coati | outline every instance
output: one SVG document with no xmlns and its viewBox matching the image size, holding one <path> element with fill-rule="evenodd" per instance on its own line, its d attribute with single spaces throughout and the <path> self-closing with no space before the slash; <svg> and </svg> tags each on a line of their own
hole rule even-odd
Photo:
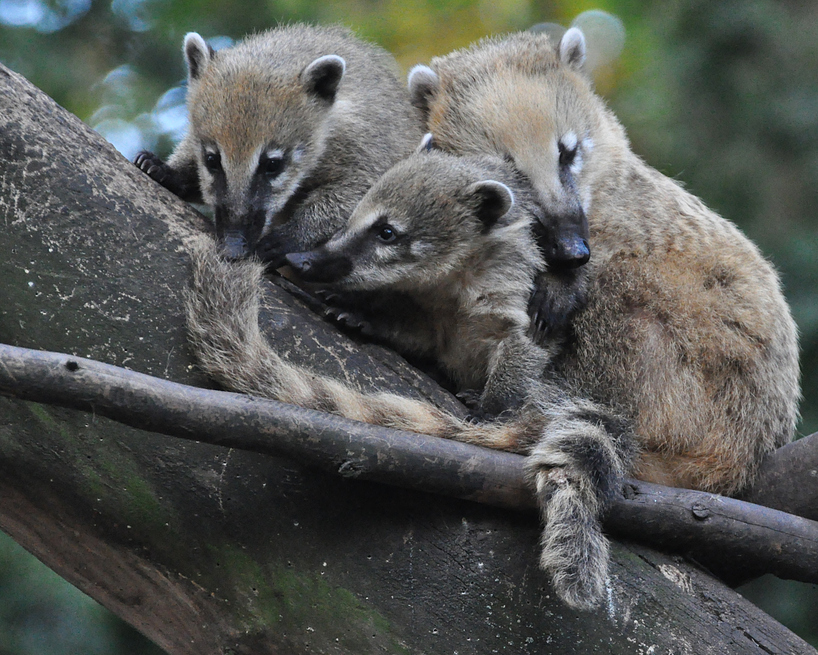
<svg viewBox="0 0 818 655">
<path fill-rule="evenodd" d="M 581 30 L 570 28 L 555 47 L 545 34 L 521 33 L 486 40 L 413 69 L 408 80 L 414 104 L 423 109 L 437 146 L 454 154 L 493 153 L 509 159 L 529 179 L 545 211 L 558 216 L 581 207 L 590 223 L 591 260 L 583 269 L 587 275 L 587 306 L 574 317 L 572 346 L 559 362 L 559 371 L 575 389 L 631 419 L 642 450 L 633 472 L 644 480 L 726 494 L 736 494 L 750 483 L 764 454 L 788 442 L 793 436 L 800 398 L 797 334 L 775 270 L 733 224 L 714 213 L 678 184 L 647 165 L 631 151 L 623 127 L 594 91 L 583 71 L 585 41 Z M 550 461 L 536 475 L 538 487 L 547 490 Z M 536 293 L 531 310 L 539 311 Z"/>
<path fill-rule="evenodd" d="M 433 69 L 416 69 L 411 82 L 416 104 L 427 107 L 431 127 L 444 150 L 496 153 L 511 161 L 531 180 L 540 202 L 556 217 L 571 195 L 588 217 L 593 257 L 583 270 L 588 274 L 588 306 L 575 317 L 573 346 L 556 361 L 570 388 L 588 390 L 599 403 L 591 403 L 546 381 L 506 421 L 473 425 L 452 419 L 426 404 L 390 396 L 363 396 L 342 383 L 313 377 L 282 362 L 259 336 L 254 306 L 257 290 L 243 275 L 232 277 L 204 258 L 191 300 L 191 333 L 207 370 L 234 388 L 374 422 L 528 453 L 529 466 L 547 524 L 542 564 L 551 571 L 559 594 L 574 606 L 591 607 L 602 595 L 607 557 L 596 519 L 605 484 L 627 471 L 657 482 L 731 493 L 747 485 L 763 453 L 790 439 L 798 413 L 797 336 L 774 271 L 737 229 L 631 154 L 623 130 L 580 73 L 584 40 L 577 30 L 569 30 L 555 49 L 544 36 L 522 35 L 482 43 L 471 49 L 432 62 Z M 642 454 L 632 462 L 631 422 Z M 582 471 L 573 467 L 582 456 L 592 465 Z"/>
<path fill-rule="evenodd" d="M 197 33 L 189 33 L 183 43 L 188 72 L 189 129 L 166 163 L 150 152 L 139 153 L 134 162 L 147 174 L 183 199 L 202 201 L 214 208 L 216 235 L 228 255 L 239 258 L 255 251 L 274 267 L 280 266 L 286 253 L 310 249 L 332 235 L 343 224 L 370 185 L 394 163 L 411 153 L 422 136 L 420 113 L 409 103 L 407 91 L 396 76 L 394 59 L 381 48 L 362 42 L 343 28 L 296 24 L 279 27 L 250 37 L 229 48 L 215 52 Z"/>
<path fill-rule="evenodd" d="M 457 158 L 436 151 L 421 152 L 395 165 L 381 177 L 364 197 L 346 224 L 327 242 L 315 250 L 287 255 L 287 261 L 302 281 L 322 284 L 335 291 L 377 291 L 381 297 L 397 296 L 409 309 L 370 315 L 371 333 L 401 353 L 437 361 L 459 390 L 480 390 L 479 414 L 495 415 L 521 405 L 530 381 L 539 379 L 559 344 L 534 345 L 528 334 L 527 298 L 531 294 L 533 278 L 545 265 L 531 234 L 532 215 L 538 210 L 523 179 L 508 165 L 494 157 Z"/>
<path fill-rule="evenodd" d="M 215 52 L 196 32 L 186 35 L 183 49 L 188 71 L 189 130 L 166 163 L 149 151 L 140 152 L 134 160 L 138 167 L 181 198 L 213 206 L 216 234 L 226 253 L 235 258 L 254 252 L 274 269 L 282 265 L 285 254 L 313 248 L 339 229 L 369 186 L 394 163 L 411 153 L 422 134 L 422 119 L 395 74 L 396 65 L 388 53 L 353 36 L 348 30 L 338 27 L 317 27 L 299 24 L 280 27 L 245 39 L 235 46 Z M 583 255 L 571 260 L 560 245 L 570 241 L 581 251 L 586 225 L 552 224 L 542 239 L 547 259 L 555 272 L 578 265 Z"/>
<path fill-rule="evenodd" d="M 559 595 L 575 607 L 588 607 L 601 598 L 607 573 L 608 544 L 599 527 L 599 513 L 630 466 L 635 451 L 629 423 L 603 407 L 565 392 L 546 371 L 559 344 L 536 345 L 529 336 L 528 302 L 535 275 L 545 266 L 531 231 L 538 209 L 525 180 L 501 158 L 482 156 L 460 158 L 437 151 L 420 151 L 390 169 L 366 194 L 343 229 L 316 251 L 288 255 L 289 262 L 306 278 L 347 290 L 408 294 L 417 313 L 406 323 L 385 315 L 377 329 L 405 351 L 434 355 L 462 388 L 481 388 L 480 404 L 490 412 L 513 406 L 499 421 L 477 423 L 458 419 L 426 403 L 389 394 L 364 394 L 345 383 L 319 376 L 289 364 L 275 353 L 258 330 L 260 264 L 247 261 L 230 268 L 209 250 L 194 253 L 194 275 L 187 305 L 190 338 L 202 369 L 229 388 L 338 414 L 358 420 L 522 453 L 537 452 L 537 465 L 550 464 L 548 492 L 539 497 L 550 528 L 543 534 L 541 564 L 550 574 Z"/>
</svg>

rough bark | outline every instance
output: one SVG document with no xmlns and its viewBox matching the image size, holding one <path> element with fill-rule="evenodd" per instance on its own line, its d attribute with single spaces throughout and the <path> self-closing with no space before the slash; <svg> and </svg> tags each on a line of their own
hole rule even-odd
<svg viewBox="0 0 818 655">
<path fill-rule="evenodd" d="M 145 430 L 253 452 L 283 456 L 345 477 L 378 482 L 519 510 L 532 509 L 536 504 L 524 481 L 524 458 L 429 436 L 381 428 L 282 403 L 183 385 L 91 360 L 0 344 L 0 395 L 88 411 Z M 773 509 L 712 494 L 633 481 L 626 484 L 624 496 L 614 499 L 606 517 L 606 528 L 621 537 L 690 556 L 723 579 L 744 580 L 767 573 L 804 582 L 818 583 L 818 523 Z"/>
<path fill-rule="evenodd" d="M 283 459 L 171 438 L 122 426 L 98 416 L 16 400 L 0 399 L 0 526 L 58 572 L 137 627 L 171 654 L 276 653 L 540 653 L 544 652 L 809 653 L 815 650 L 692 564 L 639 547 L 615 544 L 609 598 L 602 612 L 583 614 L 569 611 L 556 600 L 535 564 L 539 524 L 529 515 L 333 475 Z M 97 359 L 185 383 L 202 384 L 186 349 L 179 291 L 186 282 L 186 247 L 199 237 L 195 214 L 140 174 L 103 141 L 13 73 L 0 68 L 0 249 L 5 282 L 0 310 L 0 341 L 18 346 L 49 349 Z M 272 290 L 280 305 L 268 325 L 281 347 L 298 357 L 351 379 L 453 402 L 398 360 L 374 348 L 359 348 L 314 320 L 293 301 Z"/>
<path fill-rule="evenodd" d="M 764 505 L 813 520 L 818 522 L 818 432 L 787 445 L 770 454 L 762 464 L 758 477 L 752 489 L 748 490 L 741 498 L 750 502 Z"/>
</svg>

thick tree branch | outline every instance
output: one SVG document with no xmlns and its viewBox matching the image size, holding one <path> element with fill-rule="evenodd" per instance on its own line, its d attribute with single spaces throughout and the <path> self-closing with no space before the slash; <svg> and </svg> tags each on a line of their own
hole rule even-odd
<svg viewBox="0 0 818 655">
<path fill-rule="evenodd" d="M 517 509 L 533 508 L 534 501 L 523 481 L 523 457 L 427 436 L 378 427 L 278 402 L 182 385 L 83 358 L 0 345 L 0 394 L 97 413 L 132 426 L 179 437 L 256 452 L 287 456 L 338 474 Z M 769 508 L 721 496 L 633 481 L 627 485 L 624 497 L 615 500 L 607 516 L 606 527 L 620 537 L 687 554 L 729 579 L 737 580 L 769 572 L 780 577 L 818 583 L 818 523 Z"/>
<path fill-rule="evenodd" d="M 0 527 L 59 573 L 141 630 L 173 655 L 265 655 L 325 652 L 345 655 L 456 652 L 577 653 L 689 652 L 692 644 L 707 645 L 703 652 L 755 654 L 816 652 L 810 646 L 747 601 L 689 562 L 634 544 L 613 541 L 609 593 L 604 612 L 576 613 L 559 603 L 536 562 L 540 527 L 534 515 L 436 495 L 340 478 L 282 457 L 267 456 L 138 430 L 93 414 L 0 397 Z M 79 354 L 193 385 L 207 385 L 190 362 L 179 293 L 188 279 L 188 251 L 199 236 L 200 217 L 119 156 L 107 143 L 21 78 L 0 66 L 0 269 L 3 279 L 0 313 L 0 342 Z M 269 289 L 264 331 L 296 363 L 371 389 L 383 389 L 427 399 L 456 412 L 461 405 L 390 352 L 346 340 L 283 293 Z"/>
</svg>

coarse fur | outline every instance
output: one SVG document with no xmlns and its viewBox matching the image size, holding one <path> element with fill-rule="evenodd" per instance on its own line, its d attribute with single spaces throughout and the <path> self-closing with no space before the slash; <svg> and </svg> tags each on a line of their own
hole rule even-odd
<svg viewBox="0 0 818 655">
<path fill-rule="evenodd" d="M 558 211 L 574 198 L 581 204 L 589 221 L 592 256 L 587 270 L 587 306 L 574 318 L 574 344 L 561 363 L 561 371 L 572 386 L 632 420 L 642 451 L 633 472 L 648 481 L 727 494 L 738 493 L 751 482 L 763 455 L 791 440 L 798 417 L 799 385 L 797 333 L 774 269 L 739 230 L 677 184 L 644 163 L 630 149 L 623 127 L 593 90 L 582 69 L 584 40 L 580 31 L 572 27 L 555 47 L 544 34 L 523 33 L 485 40 L 469 48 L 433 60 L 430 67 L 417 67 L 410 74 L 410 89 L 416 105 L 424 109 L 437 146 L 454 153 L 496 153 L 509 158 L 529 178 L 542 205 Z M 530 459 L 533 477 L 545 484 L 551 467 L 547 460 L 540 471 L 536 450 Z M 566 149 L 574 151 L 566 162 Z"/>
<path fill-rule="evenodd" d="M 481 415 L 495 415 L 518 406 L 527 395 L 528 381 L 539 379 L 561 344 L 551 340 L 538 346 L 531 340 L 527 304 L 536 274 L 546 266 L 530 231 L 537 208 L 526 181 L 507 163 L 495 157 L 481 156 L 462 158 L 424 149 L 394 166 L 368 191 L 346 225 L 317 250 L 287 255 L 287 261 L 303 281 L 317 282 L 335 292 L 378 292 L 378 296 L 399 298 L 390 312 L 370 313 L 370 333 L 403 354 L 437 362 L 459 390 L 482 390 L 478 409 Z"/>
<path fill-rule="evenodd" d="M 217 237 L 228 255 L 238 258 L 256 250 L 276 268 L 286 253 L 309 249 L 329 237 L 344 223 L 369 186 L 394 163 L 411 153 L 422 135 L 420 113 L 410 105 L 407 92 L 397 77 L 395 61 L 384 50 L 362 41 L 343 28 L 293 24 L 251 36 L 229 48 L 215 51 L 195 32 L 185 36 L 184 54 L 188 69 L 189 130 L 166 163 L 148 151 L 139 154 L 135 162 L 145 172 L 181 197 L 213 206 Z"/>
<path fill-rule="evenodd" d="M 608 543 L 600 530 L 599 515 L 632 461 L 634 444 L 628 423 L 603 407 L 565 392 L 546 371 L 560 343 L 535 344 L 531 339 L 527 306 L 535 275 L 545 266 L 531 231 L 538 209 L 525 180 L 500 158 L 482 156 L 459 158 L 435 151 L 416 154 L 389 170 L 367 193 L 344 228 L 319 250 L 288 257 L 303 275 L 345 290 L 404 294 L 411 302 L 411 317 L 380 316 L 379 333 L 403 351 L 430 356 L 438 360 L 461 389 L 481 389 L 480 408 L 489 413 L 513 407 L 502 421 L 475 424 L 452 417 L 429 404 L 387 394 L 365 395 L 346 384 L 318 376 L 286 363 L 266 342 L 257 329 L 259 269 L 242 262 L 243 270 L 232 270 L 207 251 L 194 255 L 194 280 L 188 304 L 188 322 L 194 349 L 204 370 L 232 389 L 340 414 L 346 417 L 522 453 L 536 452 L 539 463 L 550 462 L 548 482 L 534 481 L 549 530 L 544 534 L 542 562 L 561 597 L 574 607 L 590 607 L 602 596 L 607 573 Z"/>
</svg>

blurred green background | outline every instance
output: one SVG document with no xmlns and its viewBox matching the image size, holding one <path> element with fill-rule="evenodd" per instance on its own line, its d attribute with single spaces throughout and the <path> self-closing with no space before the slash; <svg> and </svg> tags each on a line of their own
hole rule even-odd
<svg viewBox="0 0 818 655">
<path fill-rule="evenodd" d="M 315 0 L 0 0 L 0 61 L 25 76 L 105 136 L 128 158 L 144 147 L 166 156 L 185 128 L 184 69 L 180 48 L 185 32 L 198 31 L 219 48 L 248 33 L 290 21 L 344 24 L 394 53 L 403 70 L 486 35 L 521 29 L 548 20 L 568 26 L 581 11 L 603 9 L 623 21 L 626 43 L 620 57 L 595 71 L 595 83 L 627 128 L 635 151 L 662 172 L 680 181 L 719 212 L 739 225 L 777 266 L 801 333 L 804 401 L 800 434 L 818 431 L 818 308 L 813 289 L 818 271 L 818 4 L 781 0 L 673 0 L 660 3 L 628 0 L 586 2 L 563 0 L 342 0 L 331 3 Z M 103 654 L 145 654 L 162 652 L 43 566 L 0 533 L 0 655 Z M 767 577 L 741 588 L 745 595 L 818 647 L 818 588 Z"/>
</svg>

